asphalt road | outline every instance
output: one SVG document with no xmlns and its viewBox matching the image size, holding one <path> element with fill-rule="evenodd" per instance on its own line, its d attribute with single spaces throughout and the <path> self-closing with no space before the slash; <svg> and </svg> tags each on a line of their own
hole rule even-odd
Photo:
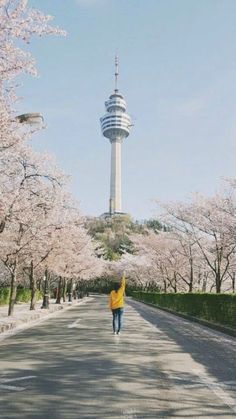
<svg viewBox="0 0 236 419">
<path fill-rule="evenodd" d="M 96 418 L 139 419 L 148 418 L 236 418 L 236 339 L 161 311 L 127 299 L 124 328 L 121 336 L 113 336 L 111 328 L 111 315 L 107 308 L 107 297 L 96 296 L 85 303 L 74 307 L 34 327 L 0 342 L 0 418 L 43 418 L 47 419 Z"/>
</svg>

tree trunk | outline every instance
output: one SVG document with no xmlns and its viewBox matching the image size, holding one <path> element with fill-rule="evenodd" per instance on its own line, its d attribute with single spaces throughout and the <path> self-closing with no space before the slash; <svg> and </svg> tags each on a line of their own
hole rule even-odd
<svg viewBox="0 0 236 419">
<path fill-rule="evenodd" d="M 2 233 L 4 231 L 6 223 L 4 219 L 2 222 L 1 220 L 0 227 L 0 233 Z"/>
<path fill-rule="evenodd" d="M 30 278 L 29 276 L 30 281 L 31 297 L 30 311 L 31 310 L 35 310 L 36 300 L 37 285 L 36 282 L 34 275 L 34 270 L 33 261 L 31 261 L 30 272 Z"/>
<path fill-rule="evenodd" d="M 192 293 L 193 289 L 193 284 L 190 278 L 190 282 L 186 283 L 188 284 L 188 293 Z"/>
<path fill-rule="evenodd" d="M 233 272 L 232 281 L 232 292 L 235 293 L 235 272 Z"/>
<path fill-rule="evenodd" d="M 36 281 L 37 285 L 37 289 L 42 292 L 42 278 L 41 278 Z"/>
<path fill-rule="evenodd" d="M 49 307 L 49 281 L 48 283 L 49 278 L 48 269 L 45 270 L 44 286 L 44 290 L 43 303 L 41 308 L 44 309 L 48 309 Z"/>
<path fill-rule="evenodd" d="M 67 286 L 67 282 L 66 278 L 63 278 L 63 296 L 62 294 L 63 298 L 63 302 L 66 302 L 66 298 Z"/>
<path fill-rule="evenodd" d="M 189 289 L 189 293 L 192 293 L 193 289 L 193 281 L 194 277 L 193 266 L 193 262 L 191 257 L 190 262 L 190 276 Z"/>
<path fill-rule="evenodd" d="M 59 280 L 57 295 L 56 304 L 61 304 L 61 300 L 62 288 L 62 283 L 63 281 L 61 276 L 60 275 Z"/>
<path fill-rule="evenodd" d="M 174 288 L 174 293 L 177 293 L 177 282 L 176 273 L 174 273 L 174 283 L 173 290 Z"/>
<path fill-rule="evenodd" d="M 207 278 L 206 274 L 204 274 L 203 279 L 202 288 L 202 292 L 205 293 L 206 293 L 207 283 Z"/>
<path fill-rule="evenodd" d="M 167 293 L 167 284 L 165 280 L 163 280 L 164 288 L 164 293 Z"/>
<path fill-rule="evenodd" d="M 12 274 L 11 275 L 10 293 L 9 305 L 8 312 L 8 316 L 10 316 L 13 314 L 14 306 L 16 299 L 17 290 L 16 277 L 16 268 L 14 268 L 14 270 Z"/>
<path fill-rule="evenodd" d="M 73 287 L 73 279 L 70 280 L 69 296 L 69 300 L 67 301 L 72 302 Z"/>
<path fill-rule="evenodd" d="M 221 283 L 220 272 L 216 272 L 215 277 L 216 293 L 220 293 L 221 291 Z"/>
</svg>

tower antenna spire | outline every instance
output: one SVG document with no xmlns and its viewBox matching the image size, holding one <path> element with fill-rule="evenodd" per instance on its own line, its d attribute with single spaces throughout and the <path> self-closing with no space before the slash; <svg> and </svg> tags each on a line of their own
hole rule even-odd
<svg viewBox="0 0 236 419">
<path fill-rule="evenodd" d="M 118 84 L 119 68 L 119 59 L 117 54 L 115 57 L 115 93 L 119 92 L 118 91 Z"/>
</svg>

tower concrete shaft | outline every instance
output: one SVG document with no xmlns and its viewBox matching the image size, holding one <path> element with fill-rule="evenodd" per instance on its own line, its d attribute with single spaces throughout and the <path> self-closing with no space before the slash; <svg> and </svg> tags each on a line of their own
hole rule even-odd
<svg viewBox="0 0 236 419">
<path fill-rule="evenodd" d="M 117 87 L 118 69 L 118 57 L 116 57 L 115 64 L 116 68 L 115 73 L 115 88 L 114 92 L 105 103 L 107 113 L 100 119 L 102 132 L 104 136 L 110 140 L 111 144 L 111 164 L 110 187 L 109 214 L 122 213 L 121 198 L 121 145 L 124 139 L 129 136 L 131 124 L 130 116 L 126 112 L 126 103 L 123 97 L 119 92 Z"/>
<path fill-rule="evenodd" d="M 109 210 L 110 214 L 116 213 L 118 212 L 122 212 L 121 199 L 121 142 L 122 140 L 117 139 L 116 141 L 112 141 L 111 144 L 111 163 L 110 186 L 110 201 Z"/>
</svg>

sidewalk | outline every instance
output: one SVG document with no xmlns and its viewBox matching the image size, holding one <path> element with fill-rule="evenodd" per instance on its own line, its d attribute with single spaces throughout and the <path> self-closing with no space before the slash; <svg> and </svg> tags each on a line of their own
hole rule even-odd
<svg viewBox="0 0 236 419">
<path fill-rule="evenodd" d="M 32 324 L 37 323 L 38 321 L 46 319 L 54 313 L 59 311 L 63 309 L 67 309 L 81 301 L 82 300 L 73 300 L 73 303 L 66 302 L 59 304 L 55 304 L 55 299 L 51 299 L 50 302 L 49 309 L 41 309 L 42 304 L 42 300 L 39 300 L 36 304 L 36 310 L 29 310 L 30 302 L 26 303 L 19 303 L 15 304 L 14 308 L 14 312 L 12 316 L 8 316 L 8 305 L 0 306 L 0 336 L 4 336 L 2 334 L 8 333 L 14 330 L 22 329 L 28 327 Z"/>
</svg>

